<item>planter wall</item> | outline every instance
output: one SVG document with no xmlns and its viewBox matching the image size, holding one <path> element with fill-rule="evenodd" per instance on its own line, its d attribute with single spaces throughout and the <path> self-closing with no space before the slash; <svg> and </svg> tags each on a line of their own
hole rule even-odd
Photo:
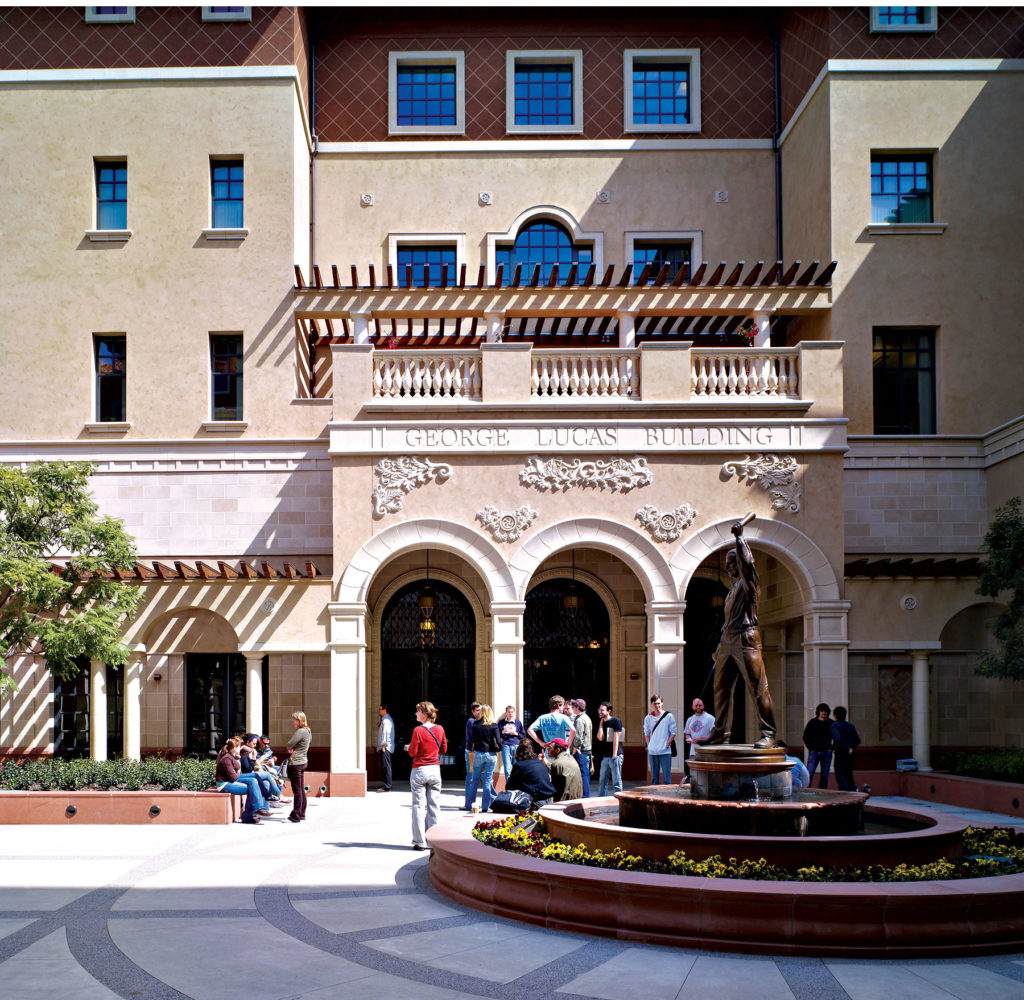
<svg viewBox="0 0 1024 1000">
<path fill-rule="evenodd" d="M 127 825 L 160 824 L 166 825 L 189 824 L 218 825 L 232 823 L 232 795 L 214 792 L 168 791 L 164 792 L 100 791 L 66 792 L 61 791 L 0 791 L 0 825 L 51 824 L 110 824 Z M 150 812 L 154 806 L 160 810 L 157 814 Z"/>
</svg>

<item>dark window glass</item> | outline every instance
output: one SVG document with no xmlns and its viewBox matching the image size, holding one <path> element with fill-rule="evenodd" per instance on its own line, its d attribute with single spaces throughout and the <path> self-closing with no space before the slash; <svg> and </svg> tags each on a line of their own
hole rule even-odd
<svg viewBox="0 0 1024 1000">
<path fill-rule="evenodd" d="M 405 284 L 406 268 L 411 265 L 412 285 L 419 287 L 439 287 L 442 283 L 442 272 L 444 264 L 448 266 L 448 283 L 453 284 L 456 279 L 456 248 L 452 246 L 399 246 L 397 257 L 398 272 L 397 279 L 400 284 Z"/>
<path fill-rule="evenodd" d="M 101 230 L 127 230 L 127 170 L 126 161 L 104 161 L 96 163 L 97 219 L 97 228 Z"/>
<path fill-rule="evenodd" d="M 541 124 L 546 125 L 573 124 L 573 68 L 571 64 L 537 64 L 517 63 L 514 72 L 514 120 L 517 125 Z"/>
<path fill-rule="evenodd" d="M 918 25 L 927 23 L 927 15 L 926 8 L 919 6 L 906 6 L 902 7 L 881 7 L 877 8 L 878 25 Z"/>
<path fill-rule="evenodd" d="M 97 6 L 93 8 L 97 15 L 112 16 L 126 16 L 128 13 L 128 6 Z"/>
<path fill-rule="evenodd" d="M 210 335 L 213 408 L 213 420 L 241 420 L 243 409 L 243 370 L 242 339 L 241 335 Z"/>
<path fill-rule="evenodd" d="M 96 384 L 96 420 L 103 422 L 122 422 L 126 420 L 126 338 L 122 336 L 99 336 L 94 339 Z"/>
<path fill-rule="evenodd" d="M 211 162 L 212 200 L 213 204 L 212 221 L 213 228 L 226 228 L 230 229 L 243 227 L 244 178 L 243 173 L 243 160 L 219 160 Z"/>
<path fill-rule="evenodd" d="M 689 66 L 685 63 L 634 61 L 632 75 L 632 94 L 633 120 L 635 124 L 689 124 Z"/>
<path fill-rule="evenodd" d="M 871 223 L 928 223 L 933 221 L 931 155 L 891 155 L 873 154 L 871 161 Z"/>
<path fill-rule="evenodd" d="M 81 671 L 72 679 L 54 678 L 54 755 L 67 758 L 80 758 L 89 756 L 90 724 L 89 697 L 90 679 L 88 658 L 77 662 Z"/>
<path fill-rule="evenodd" d="M 669 280 L 675 280 L 680 268 L 684 268 L 684 278 L 688 279 L 690 275 L 690 244 L 677 242 L 648 242 L 635 241 L 633 256 L 634 282 L 638 284 L 645 266 L 650 265 L 647 282 L 654 283 L 665 264 L 669 266 Z"/>
<path fill-rule="evenodd" d="M 399 66 L 397 72 L 397 125 L 404 126 L 456 125 L 456 69 L 454 65 L 440 66 Z"/>
<path fill-rule="evenodd" d="M 514 243 L 496 247 L 496 265 L 504 265 L 503 284 L 511 284 L 516 265 L 522 265 L 522 282 L 527 283 L 532 280 L 535 266 L 540 265 L 540 282 L 545 282 L 549 279 L 553 265 L 558 264 L 560 284 L 565 282 L 572 264 L 578 264 L 578 279 L 582 277 L 593 261 L 593 248 L 573 243 L 569 234 L 561 225 L 551 222 L 535 222 L 524 227 L 519 233 Z"/>
<path fill-rule="evenodd" d="M 876 329 L 874 329 L 873 357 L 874 433 L 879 434 L 935 434 L 935 336 L 932 330 Z"/>
</svg>

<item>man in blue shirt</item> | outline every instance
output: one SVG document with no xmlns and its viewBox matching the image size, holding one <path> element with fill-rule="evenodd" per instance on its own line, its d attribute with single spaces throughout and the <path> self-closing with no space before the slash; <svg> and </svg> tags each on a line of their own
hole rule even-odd
<svg viewBox="0 0 1024 1000">
<path fill-rule="evenodd" d="M 564 714 L 563 709 L 565 702 L 564 698 L 558 694 L 549 699 L 549 711 L 534 721 L 528 729 L 528 734 L 541 746 L 546 750 L 556 738 L 565 739 L 567 745 L 571 745 L 575 732 L 572 720 Z"/>
</svg>

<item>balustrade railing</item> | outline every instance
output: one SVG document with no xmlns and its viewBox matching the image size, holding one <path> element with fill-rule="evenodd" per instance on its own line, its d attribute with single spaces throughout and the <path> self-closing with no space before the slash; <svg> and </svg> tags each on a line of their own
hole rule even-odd
<svg viewBox="0 0 1024 1000">
<path fill-rule="evenodd" d="M 640 380 L 640 352 L 632 350 L 592 350 L 572 352 L 542 349 L 533 351 L 531 381 L 531 396 L 546 398 L 639 398 Z"/>
<path fill-rule="evenodd" d="M 406 351 L 374 351 L 373 370 L 373 397 L 378 398 L 432 399 L 437 398 L 466 399 L 481 399 L 481 355 L 475 351 L 433 351 L 428 352 Z"/>
<path fill-rule="evenodd" d="M 800 398 L 799 378 L 798 352 L 785 349 L 760 349 L 726 350 L 701 348 L 691 350 L 690 390 L 692 399 L 715 397 L 755 397 Z"/>
</svg>

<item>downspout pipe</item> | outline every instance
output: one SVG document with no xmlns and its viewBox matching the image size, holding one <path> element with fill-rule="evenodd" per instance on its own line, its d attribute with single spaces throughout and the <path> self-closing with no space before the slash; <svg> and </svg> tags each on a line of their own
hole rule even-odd
<svg viewBox="0 0 1024 1000">
<path fill-rule="evenodd" d="M 780 36 L 777 22 L 773 20 L 771 28 L 774 64 L 774 131 L 772 145 L 774 155 L 775 177 L 776 250 L 776 260 L 783 260 L 783 219 L 781 151 L 779 143 L 782 128 L 781 87 L 781 69 Z"/>
<path fill-rule="evenodd" d="M 310 40 L 310 56 L 308 74 L 310 109 L 311 153 L 310 157 L 309 188 L 309 267 L 310 274 L 315 260 L 315 237 L 316 173 L 315 167 L 318 150 L 318 138 L 316 126 L 316 41 L 315 37 Z"/>
</svg>

